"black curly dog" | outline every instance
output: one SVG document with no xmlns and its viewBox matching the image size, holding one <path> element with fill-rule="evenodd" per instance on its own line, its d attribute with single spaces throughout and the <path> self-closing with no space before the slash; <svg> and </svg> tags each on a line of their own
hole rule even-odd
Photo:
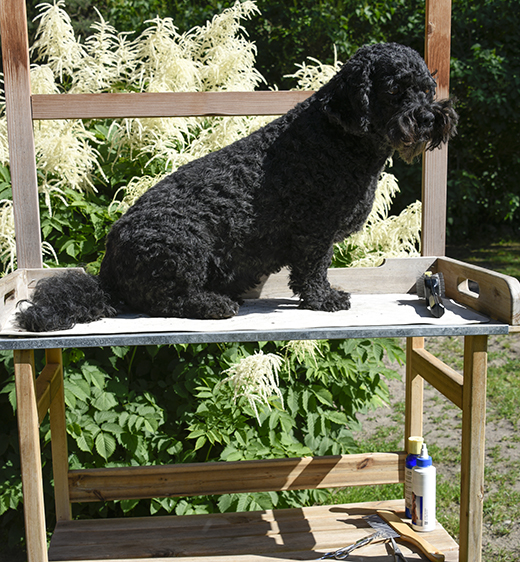
<svg viewBox="0 0 520 562">
<path fill-rule="evenodd" d="M 243 139 L 184 166 L 151 188 L 114 224 L 108 236 L 99 278 L 73 272 L 39 281 L 28 307 L 16 313 L 18 325 L 29 332 L 70 328 L 75 324 L 113 316 L 119 311 L 132 309 L 153 316 L 221 319 L 237 314 L 241 294 L 259 282 L 260 277 L 276 272 L 286 265 L 290 270 L 290 287 L 300 298 L 302 307 L 315 310 L 332 311 L 350 308 L 349 294 L 332 289 L 326 276 L 334 244 L 362 227 L 371 209 L 378 179 L 387 160 L 396 151 L 409 163 L 427 147 L 433 150 L 455 134 L 457 116 L 449 100 L 434 101 L 436 84 L 421 57 L 413 49 L 397 44 L 380 44 L 362 47 L 325 86 L 291 111 Z"/>
</svg>

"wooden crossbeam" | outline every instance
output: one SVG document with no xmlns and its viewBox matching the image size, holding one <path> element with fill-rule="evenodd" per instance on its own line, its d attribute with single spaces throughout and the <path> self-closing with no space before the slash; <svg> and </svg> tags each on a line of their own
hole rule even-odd
<svg viewBox="0 0 520 562">
<path fill-rule="evenodd" d="M 462 409 L 463 376 L 424 349 L 413 349 L 411 357 L 412 363 L 412 369 L 433 386 L 447 398 L 457 406 Z"/>
<path fill-rule="evenodd" d="M 175 465 L 77 470 L 69 471 L 70 500 L 74 502 L 200 495 L 306 489 L 319 489 L 358 485 L 400 483 L 404 482 L 404 470 L 405 452 L 392 453 L 376 453 L 283 459 L 270 459 L 249 461 L 182 464 Z"/>
<path fill-rule="evenodd" d="M 39 423 L 41 423 L 49 410 L 53 400 L 60 387 L 61 381 L 61 365 L 56 363 L 48 363 L 41 372 L 36 381 L 36 395 Z"/>
<path fill-rule="evenodd" d="M 36 120 L 57 119 L 125 118 L 212 116 L 267 115 L 282 115 L 313 93 L 308 91 L 255 91 L 253 92 L 196 92 L 75 94 L 63 94 L 35 95 L 31 96 L 32 110 L 32 118 Z"/>
</svg>

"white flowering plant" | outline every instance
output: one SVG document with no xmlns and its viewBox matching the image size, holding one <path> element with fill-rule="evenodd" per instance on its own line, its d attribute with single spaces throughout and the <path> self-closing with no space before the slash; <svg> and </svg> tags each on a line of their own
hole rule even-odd
<svg viewBox="0 0 520 562">
<path fill-rule="evenodd" d="M 42 221 L 50 262 L 67 265 L 77 262 L 92 263 L 93 272 L 98 268 L 104 234 L 112 222 L 146 190 L 165 175 L 185 163 L 228 144 L 266 123 L 269 117 L 233 117 L 229 118 L 191 118 L 123 119 L 110 122 L 73 120 L 41 121 L 35 123 L 34 131 L 40 192 L 42 196 Z M 246 37 L 241 22 L 259 13 L 256 4 L 250 0 L 236 3 L 205 24 L 180 34 L 171 18 L 149 20 L 148 28 L 137 38 L 119 32 L 98 13 L 98 21 L 92 25 L 92 33 L 83 43 L 76 37 L 64 0 L 41 4 L 35 43 L 32 47 L 31 85 L 34 94 L 70 93 L 253 90 L 263 82 L 262 77 L 255 67 L 255 46 Z M 386 172 L 381 179 L 374 209 L 364 229 L 337 248 L 335 265 L 376 265 L 386 257 L 417 253 L 419 244 L 420 208 L 418 203 L 406 210 L 398 217 L 388 217 L 391 200 L 398 188 L 394 176 Z M 292 75 L 298 89 L 316 89 L 329 80 L 342 64 L 337 60 L 330 66 L 310 58 Z M 5 273 L 15 267 L 14 238 L 7 219 L 0 222 L 0 258 Z M 4 106 L 0 115 L 0 173 L 8 176 L 8 155 Z M 93 236 L 90 222 L 104 227 L 96 230 L 95 247 L 83 242 Z M 90 202 L 89 209 L 80 209 L 74 191 Z M 9 190 L 0 186 L 0 199 L 9 199 Z M 5 203 L 2 213 L 9 214 L 13 210 Z M 75 224 L 73 229 L 67 225 L 67 215 Z M 68 241 L 76 236 L 80 237 L 79 243 Z M 76 208 L 69 208 L 72 199 Z"/>
</svg>

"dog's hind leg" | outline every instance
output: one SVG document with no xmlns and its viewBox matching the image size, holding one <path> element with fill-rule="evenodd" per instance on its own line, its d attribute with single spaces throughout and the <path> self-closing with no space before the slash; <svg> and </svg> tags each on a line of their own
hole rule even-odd
<svg viewBox="0 0 520 562">
<path fill-rule="evenodd" d="M 210 319 L 222 319 L 229 318 L 236 315 L 239 309 L 239 303 L 235 301 L 226 295 L 209 291 L 199 291 L 195 293 L 189 293 L 182 298 L 182 309 L 184 317 Z"/>
<path fill-rule="evenodd" d="M 196 291 L 189 291 L 181 295 L 166 295 L 163 287 L 160 292 L 162 293 L 162 298 L 150 302 L 148 308 L 147 312 L 153 316 L 193 318 L 202 319 L 223 319 L 232 317 L 236 315 L 239 309 L 239 303 L 226 295 L 209 291 L 200 290 Z"/>
</svg>

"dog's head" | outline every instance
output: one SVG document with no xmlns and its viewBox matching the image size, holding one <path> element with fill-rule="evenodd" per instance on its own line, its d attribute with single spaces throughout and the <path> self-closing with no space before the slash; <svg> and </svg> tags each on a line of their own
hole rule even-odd
<svg viewBox="0 0 520 562">
<path fill-rule="evenodd" d="M 319 93 L 323 109 L 332 121 L 337 123 L 350 133 L 356 135 L 374 134 L 384 137 L 393 149 L 397 150 L 403 159 L 410 162 L 426 148 L 433 149 L 446 142 L 455 134 L 458 117 L 450 100 L 435 101 L 436 83 L 420 55 L 411 48 L 394 43 L 363 46 L 355 54 Z"/>
</svg>

